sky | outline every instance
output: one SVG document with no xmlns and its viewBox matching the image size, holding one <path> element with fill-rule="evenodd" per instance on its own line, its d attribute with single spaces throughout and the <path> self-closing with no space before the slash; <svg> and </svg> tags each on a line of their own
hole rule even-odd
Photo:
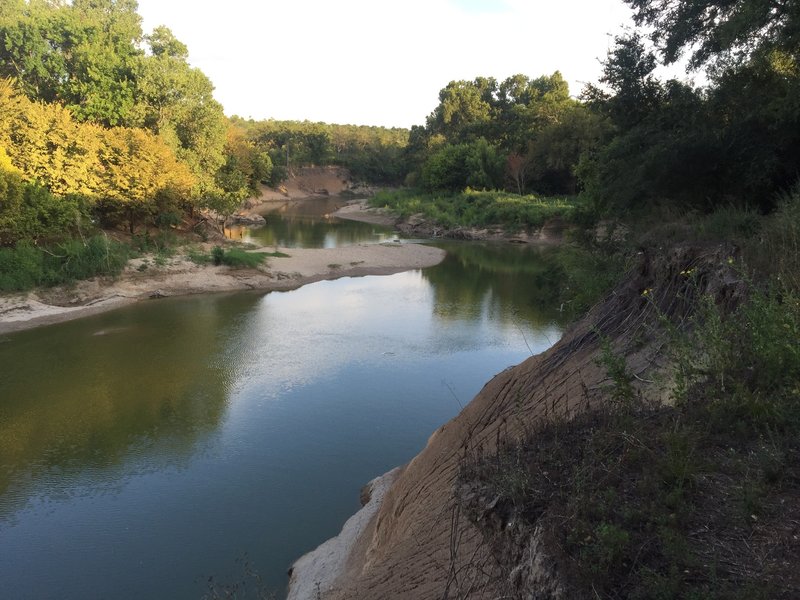
<svg viewBox="0 0 800 600">
<path fill-rule="evenodd" d="M 619 0 L 150 0 L 139 0 L 139 11 L 147 34 L 157 25 L 166 25 L 189 48 L 191 64 L 201 69 L 216 86 L 215 98 L 223 104 L 226 114 L 256 119 L 303 120 L 347 124 L 409 127 L 422 124 L 438 103 L 438 92 L 451 81 L 486 76 L 501 80 L 519 72 L 533 78 L 559 70 L 569 83 L 572 95 L 578 95 L 585 82 L 596 82 L 601 72 L 601 61 L 624 25 L 631 25 L 630 10 Z"/>
</svg>

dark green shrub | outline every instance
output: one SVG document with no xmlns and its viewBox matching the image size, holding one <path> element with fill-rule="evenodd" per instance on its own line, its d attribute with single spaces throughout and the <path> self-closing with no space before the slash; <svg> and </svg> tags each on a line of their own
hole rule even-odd
<svg viewBox="0 0 800 600">
<path fill-rule="evenodd" d="M 225 252 L 221 259 L 222 264 L 235 268 L 256 268 L 263 263 L 266 257 L 265 253 L 251 252 L 247 252 L 243 249 L 234 247 Z"/>
<path fill-rule="evenodd" d="M 37 247 L 27 242 L 21 243 L 15 247 L 0 249 L 0 291 L 23 291 L 39 286 L 52 286 L 89 278 L 100 275 L 115 276 L 121 272 L 129 257 L 129 248 L 125 245 L 109 240 L 104 236 L 95 236 L 85 241 L 74 239 L 65 240 L 48 248 Z"/>
</svg>

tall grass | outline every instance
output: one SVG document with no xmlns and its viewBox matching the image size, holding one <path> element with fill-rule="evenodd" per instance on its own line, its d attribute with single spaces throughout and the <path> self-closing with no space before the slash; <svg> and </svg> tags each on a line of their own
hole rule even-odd
<svg viewBox="0 0 800 600">
<path fill-rule="evenodd" d="M 22 291 L 38 287 L 47 287 L 68 283 L 100 275 L 115 276 L 122 271 L 130 255 L 130 249 L 127 245 L 109 240 L 104 236 L 98 235 L 84 241 L 75 239 L 66 240 L 46 248 L 35 246 L 29 243 L 20 243 L 15 248 L 0 248 L 0 291 Z"/>
</svg>

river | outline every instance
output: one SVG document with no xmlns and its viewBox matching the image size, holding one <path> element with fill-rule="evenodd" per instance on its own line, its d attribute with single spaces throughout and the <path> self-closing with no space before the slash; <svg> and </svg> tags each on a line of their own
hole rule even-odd
<svg viewBox="0 0 800 600">
<path fill-rule="evenodd" d="M 452 243 L 442 265 L 383 277 L 348 278 L 312 284 L 291 292 L 247 293 L 168 299 L 140 304 L 80 320 L 0 337 L 0 591 L 7 598 L 58 599 L 201 598 L 210 582 L 222 585 L 253 579 L 247 573 L 255 569 L 267 587 L 282 595 L 290 562 L 338 532 L 343 522 L 359 508 L 359 489 L 365 482 L 414 457 L 435 429 L 456 414 L 494 374 L 550 346 L 562 335 L 557 313 L 533 280 L 539 252 L 535 248 Z M 373 242 L 394 237 L 390 230 L 302 214 L 271 218 L 267 229 L 240 234 L 285 242 L 291 229 L 297 246 Z"/>
</svg>

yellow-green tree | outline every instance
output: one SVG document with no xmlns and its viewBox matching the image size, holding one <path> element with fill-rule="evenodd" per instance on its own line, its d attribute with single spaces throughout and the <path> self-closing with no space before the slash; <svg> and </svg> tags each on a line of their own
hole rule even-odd
<svg viewBox="0 0 800 600">
<path fill-rule="evenodd" d="M 134 232 L 138 221 L 155 215 L 161 210 L 169 210 L 181 202 L 189 199 L 196 181 L 189 167 L 178 159 L 169 147 L 157 136 L 145 130 L 125 128 L 114 128 L 105 131 L 98 155 L 102 181 L 98 196 L 99 200 L 106 209 L 124 212 L 128 221 L 130 232 Z"/>
</svg>

